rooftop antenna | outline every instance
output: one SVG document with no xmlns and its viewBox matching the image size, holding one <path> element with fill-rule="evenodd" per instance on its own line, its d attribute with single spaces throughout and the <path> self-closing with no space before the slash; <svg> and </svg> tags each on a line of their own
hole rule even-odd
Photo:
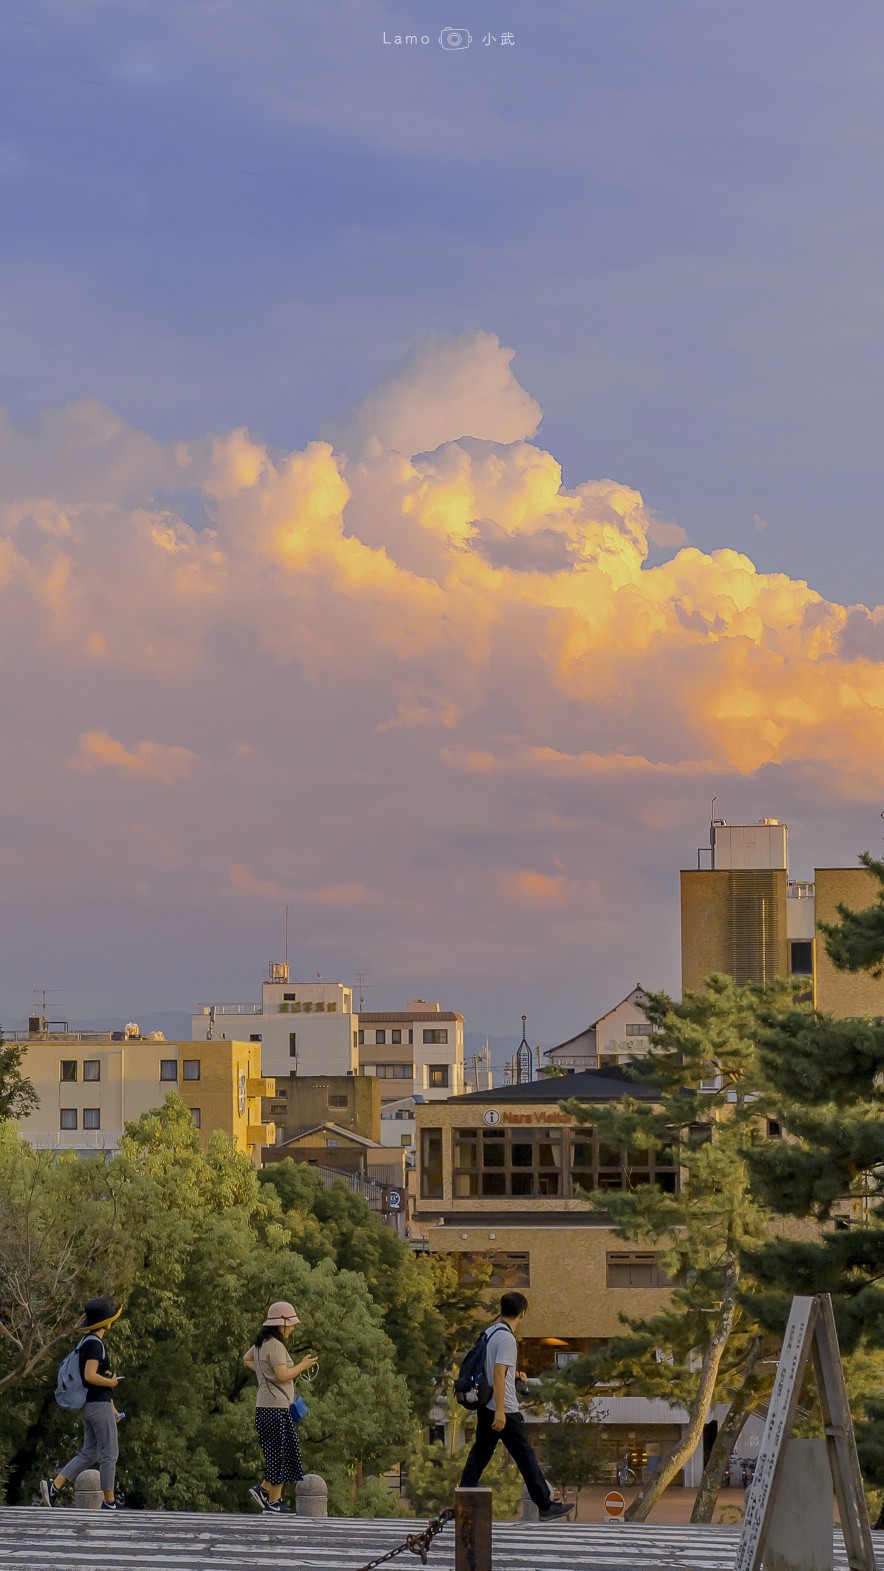
<svg viewBox="0 0 884 1571">
<path fill-rule="evenodd" d="M 285 907 L 284 932 L 284 958 L 286 979 L 288 980 L 288 922 L 289 908 L 287 903 Z"/>
<path fill-rule="evenodd" d="M 34 996 L 41 996 L 41 1019 L 45 1018 L 46 1012 L 46 999 L 48 995 L 58 993 L 60 989 L 44 988 L 37 987 L 33 989 Z"/>
<path fill-rule="evenodd" d="M 711 869 L 715 871 L 715 805 L 718 797 L 713 796 L 711 804 L 710 819 L 710 849 Z"/>
<path fill-rule="evenodd" d="M 358 988 L 358 1008 L 360 1013 L 363 1012 L 365 999 L 365 992 L 368 981 L 369 973 L 357 972 L 355 977 Z"/>
<path fill-rule="evenodd" d="M 515 1057 L 515 1078 L 517 1084 L 530 1083 L 533 1079 L 533 1054 L 526 1035 L 526 1026 L 527 1016 L 522 1014 L 522 1038 Z"/>
</svg>

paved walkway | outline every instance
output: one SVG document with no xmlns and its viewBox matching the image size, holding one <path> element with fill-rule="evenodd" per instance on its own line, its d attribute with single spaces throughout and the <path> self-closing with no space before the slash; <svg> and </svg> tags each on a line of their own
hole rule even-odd
<svg viewBox="0 0 884 1571">
<path fill-rule="evenodd" d="M 125 1511 L 115 1515 L 69 1509 L 0 1508 L 0 1566 L 31 1571 L 358 1571 L 368 1560 L 395 1546 L 413 1523 L 394 1520 L 326 1520 Z M 494 1571 L 636 1571 L 731 1571 L 740 1530 L 728 1527 L 604 1526 L 562 1523 L 545 1525 L 494 1524 Z M 429 1571 L 453 1571 L 453 1539 L 450 1525 L 432 1545 Z M 394 1571 L 412 1571 L 420 1562 L 407 1553 L 389 1563 Z M 884 1571 L 884 1535 L 876 1533 L 878 1566 Z M 847 1571 L 839 1534 L 835 1562 L 837 1571 Z"/>
</svg>

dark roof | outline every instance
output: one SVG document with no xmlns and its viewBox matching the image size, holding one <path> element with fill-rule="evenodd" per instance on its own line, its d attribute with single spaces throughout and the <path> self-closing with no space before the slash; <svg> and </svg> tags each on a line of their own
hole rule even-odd
<svg viewBox="0 0 884 1571">
<path fill-rule="evenodd" d="M 451 1097 L 447 1101 L 459 1104 L 480 1104 L 558 1102 L 573 1097 L 589 1102 L 616 1100 L 627 1095 L 653 1101 L 659 1094 L 654 1088 L 634 1081 L 620 1068 L 611 1068 L 574 1071 L 561 1076 L 545 1076 L 531 1082 L 500 1087 Z"/>
<path fill-rule="evenodd" d="M 360 1023 L 365 1022 L 372 1024 L 391 1023 L 412 1023 L 419 1022 L 430 1023 L 436 1021 L 463 1021 L 465 1016 L 453 1011 L 438 1011 L 428 1008 L 424 1009 L 392 1011 L 358 1011 Z"/>
</svg>

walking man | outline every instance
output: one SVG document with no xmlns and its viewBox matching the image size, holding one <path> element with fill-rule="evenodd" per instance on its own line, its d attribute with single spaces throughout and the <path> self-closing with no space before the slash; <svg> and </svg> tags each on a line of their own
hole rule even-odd
<svg viewBox="0 0 884 1571">
<path fill-rule="evenodd" d="M 498 1444 L 502 1442 L 518 1467 L 542 1521 L 548 1521 L 571 1515 L 575 1506 L 554 1501 L 532 1446 L 528 1440 L 516 1393 L 517 1346 L 516 1333 L 527 1312 L 529 1302 L 521 1292 L 511 1291 L 501 1296 L 500 1319 L 489 1330 L 486 1345 L 486 1378 L 494 1393 L 486 1406 L 478 1408 L 475 1440 L 466 1462 L 460 1482 L 461 1487 L 476 1487 Z"/>
<path fill-rule="evenodd" d="M 86 1302 L 82 1326 L 87 1330 L 78 1350 L 80 1378 L 86 1389 L 86 1401 L 81 1411 L 83 1422 L 83 1441 L 80 1451 L 53 1479 L 42 1479 L 40 1487 L 42 1503 L 50 1508 L 56 1504 L 60 1491 L 84 1471 L 98 1464 L 103 1495 L 102 1510 L 116 1510 L 115 1474 L 118 1451 L 117 1426 L 120 1418 L 113 1401 L 113 1393 L 121 1376 L 112 1373 L 103 1338 L 107 1330 L 119 1317 L 121 1310 L 115 1308 L 107 1298 L 99 1297 Z"/>
</svg>

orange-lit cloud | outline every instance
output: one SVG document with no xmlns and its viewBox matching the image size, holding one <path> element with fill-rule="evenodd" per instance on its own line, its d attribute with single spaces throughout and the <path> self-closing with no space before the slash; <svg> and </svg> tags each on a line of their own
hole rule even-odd
<svg viewBox="0 0 884 1571">
<path fill-rule="evenodd" d="M 566 487 L 557 461 L 535 437 L 541 411 L 513 376 L 512 353 L 486 332 L 420 344 L 363 402 L 301 451 L 276 452 L 245 430 L 163 445 L 90 399 L 50 413 L 28 430 L 0 424 L 0 648 L 8 690 L 21 695 L 6 743 L 24 765 L 6 785 L 23 834 L 49 846 L 46 829 L 60 814 L 54 764 L 75 761 L 64 774 L 80 829 L 52 863 L 72 888 L 104 855 L 113 781 L 120 796 L 120 837 L 144 874 L 154 844 L 154 890 L 211 909 L 214 897 L 309 910 L 302 937 L 337 933 L 346 946 L 378 944 L 403 968 L 453 957 L 466 970 L 505 966 L 512 918 L 536 949 L 535 918 L 567 948 L 581 922 L 629 932 L 621 880 L 630 858 L 690 860 L 711 796 L 730 797 L 744 815 L 844 813 L 884 791 L 884 609 L 835 604 L 796 575 L 760 572 L 742 552 L 697 550 L 631 486 L 604 477 Z M 154 819 L 140 803 L 137 834 L 124 805 L 128 782 L 158 782 Z M 653 900 L 642 890 L 630 909 L 653 916 L 664 887 L 661 873 Z"/>
<path fill-rule="evenodd" d="M 186 780 L 199 760 L 190 750 L 177 746 L 167 746 L 143 740 L 132 750 L 100 729 L 85 732 L 79 739 L 79 750 L 74 761 L 76 768 L 89 771 L 106 768 L 131 776 L 143 778 L 170 785 Z"/>
</svg>

